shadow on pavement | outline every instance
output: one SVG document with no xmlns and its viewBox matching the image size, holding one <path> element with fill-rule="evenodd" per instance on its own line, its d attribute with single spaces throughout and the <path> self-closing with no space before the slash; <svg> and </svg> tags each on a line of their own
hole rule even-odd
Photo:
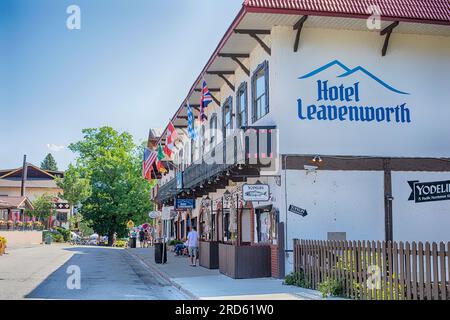
<svg viewBox="0 0 450 320">
<path fill-rule="evenodd" d="M 51 274 L 25 297 L 29 299 L 60 299 L 93 300 L 105 299 L 112 300 L 142 300 L 171 299 L 170 293 L 151 277 L 140 277 L 144 274 L 148 275 L 148 271 L 143 272 L 138 262 L 130 258 L 128 254 L 122 249 L 103 247 L 75 247 L 63 249 L 74 253 L 70 259 Z M 80 289 L 74 288 L 78 280 L 81 285 Z"/>
</svg>

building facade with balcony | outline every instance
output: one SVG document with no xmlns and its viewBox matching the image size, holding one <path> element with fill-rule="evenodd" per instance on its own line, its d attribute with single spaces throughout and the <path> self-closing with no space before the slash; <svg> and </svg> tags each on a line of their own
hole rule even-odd
<svg viewBox="0 0 450 320">
<path fill-rule="evenodd" d="M 446 1 L 429 2 L 425 7 L 417 0 L 405 6 L 400 0 L 376 1 L 369 8 L 361 1 L 304 1 L 257 1 L 247 0 L 190 90 L 187 96 L 172 118 L 179 135 L 169 173 L 160 179 L 155 198 L 161 207 L 169 207 L 174 212 L 166 224 L 166 235 L 183 240 L 192 224 L 198 226 L 202 237 L 200 255 L 202 264 L 236 278 L 268 276 L 280 277 L 293 269 L 293 239 L 343 240 L 448 241 L 450 222 L 450 128 L 448 124 L 450 93 L 450 9 Z M 207 120 L 195 123 L 198 130 L 197 139 L 189 139 L 187 127 L 187 101 L 193 108 L 198 119 L 201 87 L 204 78 L 215 100 L 206 110 Z M 164 144 L 166 133 L 162 132 L 159 142 Z"/>
</svg>

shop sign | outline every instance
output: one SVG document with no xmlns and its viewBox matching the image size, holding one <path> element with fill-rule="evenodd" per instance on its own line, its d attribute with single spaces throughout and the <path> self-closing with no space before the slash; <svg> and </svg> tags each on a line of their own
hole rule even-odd
<svg viewBox="0 0 450 320">
<path fill-rule="evenodd" d="M 408 183 L 412 190 L 409 201 L 415 201 L 415 203 L 420 203 L 438 201 L 450 200 L 450 179 L 449 181 L 445 181 L 431 182 L 421 183 L 418 181 L 409 181 Z"/>
<path fill-rule="evenodd" d="M 160 217 L 161 217 L 161 213 L 157 211 L 153 211 L 149 213 L 149 218 L 152 219 L 156 219 Z"/>
<path fill-rule="evenodd" d="M 295 214 L 299 215 L 303 217 L 306 217 L 308 215 L 307 210 L 297 207 L 293 205 L 290 205 L 289 210 L 291 212 Z"/>
<path fill-rule="evenodd" d="M 195 209 L 195 199 L 176 199 L 175 209 Z"/>
<path fill-rule="evenodd" d="M 245 184 L 247 185 L 243 185 L 242 192 L 243 197 L 244 201 L 268 201 L 270 198 L 270 192 L 269 185 L 259 184 L 251 185 Z"/>
</svg>

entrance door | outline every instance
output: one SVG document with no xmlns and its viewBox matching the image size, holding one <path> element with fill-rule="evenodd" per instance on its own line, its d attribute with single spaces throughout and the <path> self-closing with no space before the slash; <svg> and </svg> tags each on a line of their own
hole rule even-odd
<svg viewBox="0 0 450 320">
<path fill-rule="evenodd" d="M 250 209 L 242 209 L 241 222 L 241 232 L 242 242 L 245 243 L 250 243 L 252 242 L 251 235 L 251 218 L 252 210 Z"/>
</svg>

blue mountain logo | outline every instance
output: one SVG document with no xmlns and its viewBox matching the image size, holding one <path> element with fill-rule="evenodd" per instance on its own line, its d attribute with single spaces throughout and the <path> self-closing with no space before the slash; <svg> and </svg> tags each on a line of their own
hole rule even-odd
<svg viewBox="0 0 450 320">
<path fill-rule="evenodd" d="M 338 60 L 335 60 L 305 75 L 298 78 L 299 79 L 305 79 L 311 77 L 320 73 L 334 66 L 339 67 L 345 72 L 338 76 L 340 78 L 345 78 L 359 72 L 364 74 L 377 82 L 387 89 L 398 94 L 409 95 L 409 93 L 401 91 L 388 84 L 377 77 L 364 68 L 360 66 L 358 66 L 352 69 L 348 67 L 342 63 Z"/>
</svg>

